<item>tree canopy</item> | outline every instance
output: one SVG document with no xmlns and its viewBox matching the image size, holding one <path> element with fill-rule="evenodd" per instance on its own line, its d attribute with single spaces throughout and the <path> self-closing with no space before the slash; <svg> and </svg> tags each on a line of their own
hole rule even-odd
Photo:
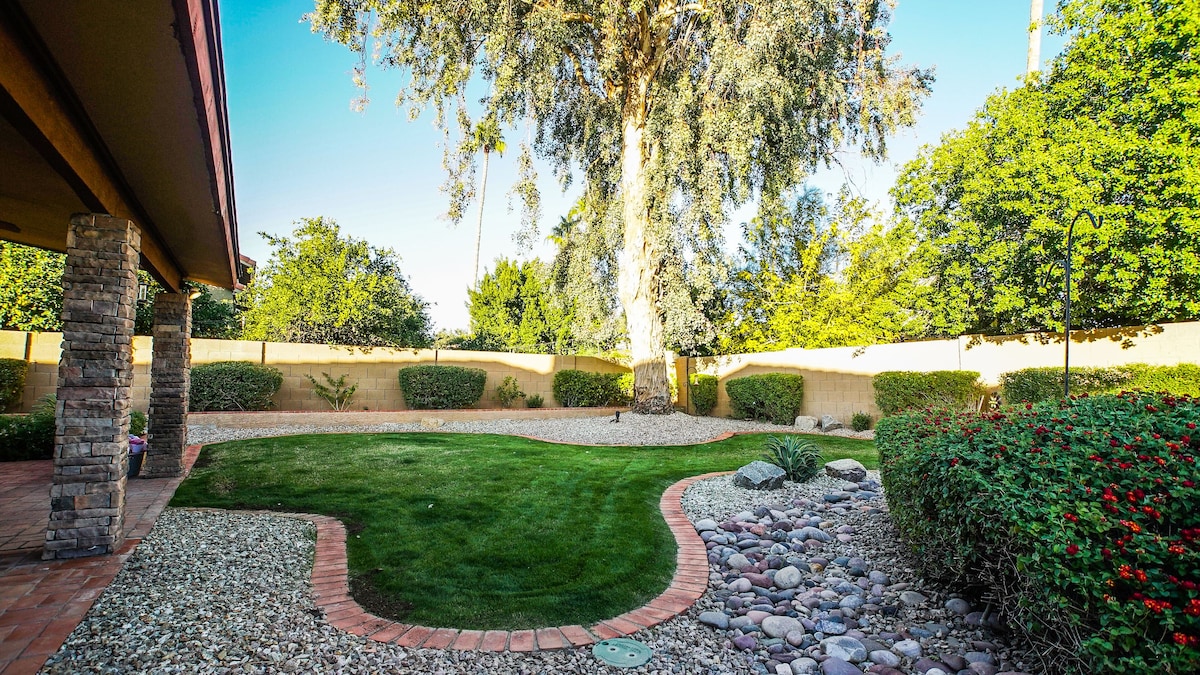
<svg viewBox="0 0 1200 675">
<path fill-rule="evenodd" d="M 698 1 L 536 0 L 524 3 L 495 0 L 408 2 L 401 0 L 319 0 L 309 16 L 313 29 L 363 55 L 356 77 L 361 83 L 367 54 L 376 53 L 382 66 L 402 69 L 410 78 L 397 99 L 417 112 L 432 106 L 438 124 L 447 130 L 446 160 L 451 218 L 460 218 L 473 180 L 472 117 L 492 117 L 507 126 L 530 120 L 535 147 L 565 182 L 580 172 L 597 218 L 593 226 L 618 254 L 617 286 L 627 328 L 635 377 L 634 410 L 665 413 L 671 409 L 664 357 L 663 299 L 671 289 L 662 282 L 705 279 L 704 261 L 720 256 L 720 232 L 727 208 L 760 195 L 781 195 L 846 144 L 858 145 L 868 156 L 882 156 L 889 131 L 912 122 L 930 79 L 926 72 L 899 67 L 887 53 L 889 10 L 885 0 L 782 0 L 766 3 L 713 0 Z M 487 93 L 474 111 L 466 99 L 480 77 Z M 518 192 L 535 198 L 527 171 Z M 682 323 L 697 323 L 703 313 L 689 312 Z M 529 168 L 530 147 L 522 147 L 522 167 Z M 673 310 L 687 309 L 677 295 Z M 450 128 L 457 127 L 457 140 L 449 140 Z"/>
<path fill-rule="evenodd" d="M 244 339 L 368 346 L 423 347 L 431 343 L 431 326 L 425 301 L 411 292 L 399 268 L 399 260 L 392 250 L 373 247 L 362 240 L 341 236 L 340 229 L 333 220 L 318 217 L 300 220 L 291 237 L 275 237 L 260 232 L 273 248 L 269 260 L 259 268 L 243 295 L 247 308 L 244 317 Z"/>
<path fill-rule="evenodd" d="M 547 267 L 538 261 L 517 262 L 501 259 L 496 262 L 494 270 L 486 272 L 475 289 L 468 290 L 470 323 L 474 347 L 490 350 L 536 353 L 568 353 L 572 351 L 571 332 L 571 318 L 568 306 L 552 293 Z"/>
<path fill-rule="evenodd" d="M 953 335 L 965 332 L 1005 333 L 1062 328 L 1063 277 L 1067 224 L 1084 208 L 1105 219 L 1095 232 L 1081 220 L 1073 252 L 1073 324 L 1084 328 L 1200 319 L 1200 94 L 1200 15 L 1193 0 L 1071 0 L 1061 3 L 1054 26 L 1072 36 L 1043 79 L 1033 78 L 1019 89 L 995 93 L 965 129 L 949 134 L 905 167 L 894 191 L 900 211 L 915 222 L 921 237 L 936 249 L 932 271 L 935 287 L 933 333 Z"/>
</svg>

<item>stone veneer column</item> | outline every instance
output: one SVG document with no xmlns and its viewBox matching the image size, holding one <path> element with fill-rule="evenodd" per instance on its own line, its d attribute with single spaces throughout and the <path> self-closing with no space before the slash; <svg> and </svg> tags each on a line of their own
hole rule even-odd
<svg viewBox="0 0 1200 675">
<path fill-rule="evenodd" d="M 141 475 L 149 478 L 180 476 L 183 470 L 182 459 L 187 437 L 187 417 L 190 375 L 190 350 L 191 310 L 189 294 L 159 293 L 154 299 L 153 350 L 147 452 Z"/>
<path fill-rule="evenodd" d="M 132 378 L 132 347 L 141 237 L 139 228 L 129 220 L 101 214 L 75 214 L 68 229 L 63 305 L 63 343 L 58 375 L 54 470 L 51 488 L 51 510 L 43 559 L 73 558 L 114 552 L 124 541 L 124 516 Z"/>
</svg>

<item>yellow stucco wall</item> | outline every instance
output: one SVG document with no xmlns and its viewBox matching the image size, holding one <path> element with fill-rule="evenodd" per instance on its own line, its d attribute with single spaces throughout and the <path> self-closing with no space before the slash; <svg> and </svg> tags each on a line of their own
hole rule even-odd
<svg viewBox="0 0 1200 675">
<path fill-rule="evenodd" d="M 717 417 L 731 414 L 723 383 L 730 378 L 765 372 L 791 372 L 805 376 L 804 415 L 832 414 L 845 421 L 857 410 L 878 416 L 871 381 L 875 373 L 893 370 L 977 370 L 986 384 L 996 386 L 1000 374 L 1029 367 L 1062 365 L 1063 353 L 1061 334 L 1028 334 L 998 337 L 964 336 L 954 339 L 814 350 L 795 349 L 773 352 L 676 360 L 675 367 L 680 384 L 686 382 L 687 373 L 702 372 L 719 376 Z M 360 386 L 351 405 L 356 410 L 405 410 L 398 382 L 398 369 L 408 365 L 437 363 L 482 368 L 489 373 L 480 408 L 499 408 L 494 389 L 507 376 L 515 377 L 526 394 L 539 393 L 551 407 L 553 373 L 566 368 L 601 372 L 628 372 L 623 365 L 592 357 L 459 351 L 337 347 L 322 345 L 192 339 L 192 364 L 238 359 L 280 368 L 285 380 L 275 399 L 275 410 L 327 411 L 328 405 L 314 394 L 306 374 L 320 379 L 323 371 L 335 377 L 345 374 Z M 1132 363 L 1167 365 L 1200 362 L 1200 321 L 1133 328 L 1072 332 L 1072 366 L 1108 366 Z M 27 411 L 38 397 L 55 391 L 62 334 L 0 331 L 0 358 L 26 358 L 31 362 L 20 410 Z M 152 339 L 139 336 L 134 339 L 134 408 L 145 412 L 148 406 Z M 686 405 L 687 388 L 680 386 L 680 405 Z"/>
</svg>

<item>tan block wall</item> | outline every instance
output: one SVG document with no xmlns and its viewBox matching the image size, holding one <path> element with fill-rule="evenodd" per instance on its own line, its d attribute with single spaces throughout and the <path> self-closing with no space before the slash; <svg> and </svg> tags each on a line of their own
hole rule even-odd
<svg viewBox="0 0 1200 675">
<path fill-rule="evenodd" d="M 1034 333 L 1011 336 L 963 336 L 953 339 L 814 350 L 795 349 L 773 352 L 676 360 L 676 369 L 681 383 L 686 381 L 687 374 L 699 372 L 719 376 L 718 401 L 713 416 L 730 416 L 731 410 L 724 385 L 728 379 L 765 372 L 797 373 L 805 377 L 805 394 L 801 414 L 816 416 L 831 414 L 846 423 L 855 412 L 864 411 L 878 419 L 880 412 L 874 402 L 873 375 L 886 371 L 970 370 L 980 372 L 982 381 L 990 387 L 998 387 L 1000 374 L 1031 367 L 1063 366 L 1064 347 L 1061 334 Z M 1134 363 L 1157 365 L 1200 363 L 1200 321 L 1140 327 L 1071 332 L 1071 367 L 1103 367 Z M 681 387 L 680 404 L 686 404 L 686 387 Z"/>
<path fill-rule="evenodd" d="M 699 371 L 720 377 L 716 417 L 731 414 L 723 383 L 730 378 L 765 372 L 795 372 L 805 377 L 804 415 L 831 414 L 846 422 L 853 413 L 861 410 L 878 417 L 871 377 L 882 371 L 976 370 L 987 385 L 996 387 L 1000 374 L 1032 366 L 1061 366 L 1064 352 L 1060 334 L 1028 334 L 998 337 L 964 336 L 954 339 L 814 350 L 796 349 L 774 352 L 676 360 L 681 406 L 687 405 L 686 376 Z M 360 386 L 351 405 L 354 410 L 405 410 L 397 378 L 400 367 L 425 363 L 484 368 L 488 373 L 484 396 L 477 408 L 499 408 L 494 389 L 507 376 L 515 377 L 526 394 L 542 394 L 547 406 L 554 406 L 552 383 L 554 373 L 564 368 L 599 372 L 629 372 L 623 365 L 594 357 L 438 350 L 336 347 L 323 345 L 192 339 L 192 364 L 236 360 L 267 364 L 282 370 L 285 382 L 275 398 L 276 410 L 325 411 L 329 405 L 313 393 L 306 374 L 320 379 L 323 371 L 335 377 L 345 374 Z M 1143 327 L 1072 332 L 1071 363 L 1077 367 L 1144 363 L 1162 365 L 1200 362 L 1200 321 Z M 27 358 L 31 362 L 20 410 L 27 411 L 40 396 L 55 392 L 62 334 L 0 331 L 0 357 Z M 145 411 L 148 406 L 152 342 L 148 336 L 134 337 L 134 409 Z"/>
</svg>

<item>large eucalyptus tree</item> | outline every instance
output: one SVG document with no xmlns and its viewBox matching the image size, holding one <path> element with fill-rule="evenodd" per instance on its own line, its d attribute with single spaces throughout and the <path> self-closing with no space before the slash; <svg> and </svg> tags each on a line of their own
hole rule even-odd
<svg viewBox="0 0 1200 675">
<path fill-rule="evenodd" d="M 548 159 L 563 182 L 580 173 L 598 213 L 606 214 L 620 252 L 617 284 L 627 327 L 635 375 L 635 411 L 670 412 L 661 299 L 663 270 L 721 250 L 720 228 L 729 207 L 763 196 L 770 198 L 800 183 L 818 164 L 832 162 L 836 150 L 853 144 L 870 156 L 883 156 L 885 136 L 896 127 L 912 123 L 930 79 L 928 72 L 902 67 L 886 53 L 891 0 L 772 0 L 766 3 L 723 0 L 319 0 L 309 18 L 314 30 L 387 67 L 399 68 L 410 76 L 397 101 L 416 112 L 431 106 L 447 136 L 446 158 L 451 218 L 458 219 L 471 195 L 474 168 L 470 142 L 473 119 L 493 116 L 505 126 L 531 122 L 534 148 L 522 147 L 522 164 L 528 168 L 531 150 Z M 536 200 L 529 175 L 517 191 Z M 468 111 L 469 91 L 487 94 Z"/>
</svg>

